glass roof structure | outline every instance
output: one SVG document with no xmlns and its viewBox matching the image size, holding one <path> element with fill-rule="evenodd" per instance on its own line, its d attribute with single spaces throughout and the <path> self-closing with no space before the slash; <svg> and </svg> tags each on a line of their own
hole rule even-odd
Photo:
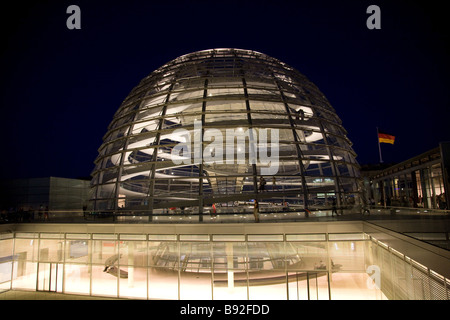
<svg viewBox="0 0 450 320">
<path fill-rule="evenodd" d="M 131 91 L 115 114 L 101 145 L 92 175 L 90 210 L 132 211 L 143 214 L 162 214 L 178 209 L 183 214 L 201 215 L 208 214 L 242 212 L 246 210 L 253 210 L 257 221 L 259 212 L 273 212 L 287 209 L 305 211 L 330 208 L 355 209 L 360 205 L 360 176 L 355 154 L 337 113 L 318 88 L 303 75 L 283 62 L 258 52 L 238 49 L 213 49 L 191 53 L 174 59 L 148 75 Z"/>
</svg>

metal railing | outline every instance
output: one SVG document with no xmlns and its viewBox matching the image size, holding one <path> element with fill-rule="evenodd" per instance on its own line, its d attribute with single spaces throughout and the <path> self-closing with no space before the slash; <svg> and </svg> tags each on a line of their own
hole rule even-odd
<svg viewBox="0 0 450 320">
<path fill-rule="evenodd" d="M 160 210 L 150 214 L 147 210 L 120 210 L 116 211 L 110 210 L 94 211 L 84 210 L 53 210 L 41 212 L 37 210 L 4 212 L 0 215 L 0 223 L 129 223 L 225 223 L 232 222 L 251 223 L 255 222 L 255 215 L 253 206 L 247 206 L 232 210 L 217 210 L 215 213 L 211 211 L 201 214 L 182 208 Z M 450 210 L 444 210 L 420 208 L 390 207 L 373 206 L 364 210 L 356 208 L 334 208 L 327 207 L 305 210 L 300 206 L 292 207 L 268 208 L 261 207 L 258 213 L 259 222 L 320 221 L 349 220 L 389 220 L 427 218 L 446 219 L 450 217 Z"/>
</svg>

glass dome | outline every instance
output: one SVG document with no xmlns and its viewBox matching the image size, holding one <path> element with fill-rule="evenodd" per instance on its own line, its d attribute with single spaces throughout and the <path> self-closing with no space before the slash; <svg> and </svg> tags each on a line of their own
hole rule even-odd
<svg viewBox="0 0 450 320">
<path fill-rule="evenodd" d="M 229 214 L 253 212 L 257 221 L 259 214 L 292 211 L 309 213 L 314 210 L 324 210 L 336 207 L 345 210 L 355 208 L 360 205 L 359 167 L 355 159 L 356 155 L 336 112 L 319 89 L 303 75 L 283 62 L 258 52 L 238 49 L 213 49 L 191 53 L 170 61 L 143 79 L 131 92 L 115 114 L 101 145 L 92 175 L 91 209 L 101 211 L 130 212 L 153 216 L 174 213 L 199 216 L 201 222 L 204 215 Z"/>
</svg>

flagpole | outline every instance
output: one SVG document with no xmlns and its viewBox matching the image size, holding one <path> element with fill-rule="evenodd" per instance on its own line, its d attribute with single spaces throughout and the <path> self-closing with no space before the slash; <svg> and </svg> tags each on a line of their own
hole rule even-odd
<svg viewBox="0 0 450 320">
<path fill-rule="evenodd" d="M 379 131 L 377 126 L 377 138 L 379 151 L 380 163 L 383 163 L 381 151 L 381 149 L 379 137 Z"/>
</svg>

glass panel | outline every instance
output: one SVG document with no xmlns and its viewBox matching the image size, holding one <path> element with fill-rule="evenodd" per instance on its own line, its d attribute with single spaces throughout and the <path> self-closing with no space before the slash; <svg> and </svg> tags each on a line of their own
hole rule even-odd
<svg viewBox="0 0 450 320">
<path fill-rule="evenodd" d="M 214 300 L 235 299 L 247 299 L 247 247 L 245 242 L 218 242 L 213 244 L 214 288 Z"/>
<path fill-rule="evenodd" d="M 111 184 L 107 184 L 98 186 L 97 191 L 97 198 L 110 198 L 114 197 L 115 193 L 115 183 Z"/>
<path fill-rule="evenodd" d="M 104 272 L 106 266 L 102 265 L 92 265 L 92 295 L 94 296 L 98 295 L 99 296 L 110 296 L 117 297 L 117 291 L 118 283 L 117 285 L 118 278 L 114 275 L 112 273 Z"/>
<path fill-rule="evenodd" d="M 12 261 L 10 261 L 6 262 L 0 263 L 0 285 L 5 282 L 9 283 L 11 279 L 12 269 Z"/>
<path fill-rule="evenodd" d="M 66 263 L 64 273 L 64 281 L 65 293 L 81 294 L 88 295 L 90 294 L 90 274 L 89 269 L 90 269 L 88 265 L 78 264 L 70 264 Z"/>
<path fill-rule="evenodd" d="M 207 110 L 210 111 L 223 111 L 227 112 L 240 111 L 246 111 L 246 105 L 244 101 L 238 100 L 235 101 L 231 100 L 222 100 L 218 101 L 209 101 L 207 104 Z"/>
<path fill-rule="evenodd" d="M 136 150 L 127 153 L 125 158 L 124 165 L 127 165 L 131 163 L 136 164 L 148 162 L 153 160 L 153 154 L 154 148 L 143 148 L 145 149 Z M 126 168 L 126 169 L 131 171 L 131 175 L 133 172 L 139 166 L 131 166 L 130 168 Z M 123 174 L 122 175 L 121 180 L 126 180 L 127 171 L 121 173 Z M 148 176 L 148 175 L 147 171 L 142 171 L 141 174 L 143 176 Z M 139 147 L 139 145 L 144 143 L 147 144 L 146 140 L 135 144 Z M 128 148 L 132 148 L 135 146 L 129 145 Z"/>
<path fill-rule="evenodd" d="M 289 123 L 288 116 L 286 115 L 269 113 L 267 112 L 252 112 L 251 115 L 251 119 L 252 117 L 253 124 L 266 125 L 266 126 L 279 125 L 287 124 Z M 257 121 L 260 120 L 262 121 Z"/>
<path fill-rule="evenodd" d="M 210 78 L 208 84 L 208 88 L 225 87 L 238 87 L 242 86 L 242 82 L 240 79 L 226 78 Z M 198 85 L 202 86 L 202 82 L 201 84 L 200 81 Z M 232 89 L 235 90 L 237 89 Z"/>
<path fill-rule="evenodd" d="M 193 235 L 180 235 L 180 241 L 208 241 L 209 239 L 209 235 L 206 234 L 202 235 L 197 235 L 191 234 Z"/>
<path fill-rule="evenodd" d="M 346 233 L 344 234 L 329 234 L 329 240 L 364 240 L 364 233 Z"/>
<path fill-rule="evenodd" d="M 327 253 L 326 242 L 308 242 L 286 242 L 286 257 L 288 265 L 288 270 L 327 270 Z"/>
<path fill-rule="evenodd" d="M 11 286 L 12 268 L 12 261 L 9 262 L 1 263 L 0 264 L 0 292 L 9 290 Z"/>
<path fill-rule="evenodd" d="M 40 236 L 41 239 L 62 239 L 64 238 L 64 234 L 58 233 L 41 233 Z"/>
<path fill-rule="evenodd" d="M 272 235 L 269 234 L 265 235 L 248 235 L 248 241 L 283 241 L 283 235 Z"/>
<path fill-rule="evenodd" d="M 381 300 L 386 298 L 382 292 L 374 286 L 367 286 L 367 280 L 371 280 L 367 274 L 368 273 L 347 273 L 339 272 L 333 274 L 329 276 L 332 277 L 332 281 L 330 281 L 331 297 L 334 300 Z"/>
<path fill-rule="evenodd" d="M 12 274 L 12 262 L 13 258 L 12 254 L 13 250 L 13 239 L 9 239 L 0 241 L 0 290 L 3 290 L 2 286 L 5 286 L 5 289 L 9 289 L 9 286 Z"/>
<path fill-rule="evenodd" d="M 213 273 L 214 283 L 214 289 L 213 296 L 214 300 L 247 300 L 247 277 L 246 272 L 241 270 L 225 269 L 214 269 L 214 275 Z M 229 280 L 233 278 L 233 281 Z"/>
<path fill-rule="evenodd" d="M 285 270 L 285 250 L 283 242 L 248 242 L 248 252 L 249 270 Z"/>
<path fill-rule="evenodd" d="M 158 107 L 153 107 L 142 109 L 137 115 L 135 120 L 137 121 L 145 119 L 150 119 L 158 117 L 161 114 L 162 108 L 163 110 L 162 106 L 156 106 Z M 149 122 L 151 126 L 151 124 L 157 123 L 157 120 Z"/>
<path fill-rule="evenodd" d="M 105 138 L 105 141 L 111 141 L 122 137 L 128 134 L 129 126 L 128 124 L 127 126 L 125 126 L 110 132 Z M 103 149 L 104 150 L 106 151 L 107 150 Z"/>
<path fill-rule="evenodd" d="M 146 240 L 146 235 L 144 234 L 120 234 L 120 240 Z"/>
<path fill-rule="evenodd" d="M 126 269 L 127 274 L 127 278 L 120 278 L 119 283 L 119 296 L 122 298 L 130 298 L 147 299 L 147 268 L 141 268 L 134 266 L 129 266 L 127 267 L 121 267 L 122 271 Z"/>
<path fill-rule="evenodd" d="M 172 93 L 170 97 L 170 100 L 173 101 L 179 101 L 192 99 L 196 99 L 203 98 L 204 90 L 202 89 L 200 90 L 189 91 L 185 91 L 178 93 Z"/>
<path fill-rule="evenodd" d="M 179 267 L 181 268 L 181 272 L 200 272 L 206 268 L 209 268 L 211 261 L 211 250 L 210 243 L 206 242 L 194 242 L 196 243 L 188 242 L 180 243 L 180 254 Z"/>
<path fill-rule="evenodd" d="M 73 233 L 67 233 L 66 236 L 67 239 L 90 239 L 90 235 L 89 234 L 85 234 L 79 233 L 81 234 Z"/>
<path fill-rule="evenodd" d="M 163 95 L 155 96 L 146 100 L 143 104 L 142 110 L 143 109 L 160 104 L 165 102 L 167 95 L 168 94 L 161 94 Z"/>
<path fill-rule="evenodd" d="M 365 271 L 364 258 L 364 241 L 334 241 L 329 243 L 329 248 L 330 264 L 335 268 L 340 270 L 344 270 Z"/>
<path fill-rule="evenodd" d="M 183 104 L 171 104 L 167 106 L 166 115 L 177 114 L 178 118 L 182 120 L 181 123 L 185 125 L 184 117 L 181 117 L 181 113 L 185 114 L 188 113 L 190 114 L 201 113 L 202 107 L 202 103 L 188 103 L 190 102 Z M 201 119 L 201 116 L 197 116 L 198 119 Z M 195 118 L 191 120 L 190 121 L 191 124 Z M 177 121 L 178 123 L 181 121 Z"/>
<path fill-rule="evenodd" d="M 285 103 L 280 102 L 262 101 L 250 101 L 250 109 L 253 111 L 267 111 L 285 114 L 286 116 L 286 108 L 284 104 Z"/>
<path fill-rule="evenodd" d="M 282 99 L 278 90 L 260 89 L 258 89 L 248 88 L 247 91 L 250 97 L 251 98 L 255 98 L 258 96 L 264 95 L 267 96 L 272 96 L 272 98 L 277 98 L 280 100 Z"/>
<path fill-rule="evenodd" d="M 205 117 L 205 121 L 206 125 L 211 125 L 231 126 L 229 125 L 236 126 L 238 125 L 243 126 L 248 125 L 248 118 L 246 112 L 233 112 L 232 106 L 229 110 L 225 110 L 222 112 L 207 113 Z"/>
<path fill-rule="evenodd" d="M 148 275 L 148 295 L 149 299 L 165 299 L 174 300 L 178 299 L 178 272 L 167 268 L 149 267 Z"/>
<path fill-rule="evenodd" d="M 327 276 L 328 272 L 307 272 L 307 279 L 309 290 L 309 300 L 329 300 L 328 287 L 328 278 Z"/>
<path fill-rule="evenodd" d="M 175 241 L 177 240 L 177 236 L 172 234 L 165 235 L 161 235 L 151 234 L 147 237 L 149 237 L 149 240 L 162 240 L 171 241 Z"/>
<path fill-rule="evenodd" d="M 118 234 L 93 234 L 93 237 L 91 238 L 98 240 L 102 239 L 105 240 L 112 240 L 117 239 Z"/>
<path fill-rule="evenodd" d="M 247 248 L 245 242 L 221 242 L 219 243 L 213 243 L 213 265 L 215 271 L 220 270 L 228 270 L 226 269 L 235 270 L 239 270 L 243 271 L 247 269 Z"/>
<path fill-rule="evenodd" d="M 308 289 L 307 276 L 307 272 L 288 272 L 289 279 L 288 282 L 289 295 L 288 298 L 290 300 L 308 300 Z"/>
<path fill-rule="evenodd" d="M 143 267 L 147 266 L 147 241 L 124 241 L 120 243 L 120 257 L 119 261 L 121 266 L 136 266 Z"/>
<path fill-rule="evenodd" d="M 211 273 L 209 268 L 204 269 L 200 269 L 196 272 L 188 272 L 190 271 L 180 273 L 180 300 L 212 300 L 211 279 Z"/>
<path fill-rule="evenodd" d="M 286 240 L 289 241 L 320 241 L 318 240 L 325 241 L 326 239 L 325 234 L 289 234 L 287 235 L 286 236 Z"/>
<path fill-rule="evenodd" d="M 63 282 L 62 284 L 63 274 L 63 264 L 53 263 L 44 263 L 40 262 L 38 265 L 38 277 L 37 290 L 43 291 L 62 292 Z"/>
<path fill-rule="evenodd" d="M 239 235 L 241 234 L 236 235 L 232 234 L 228 235 L 225 234 L 221 235 L 213 235 L 213 241 L 245 241 L 245 235 Z"/>
<path fill-rule="evenodd" d="M 21 259 L 19 254 L 19 260 L 14 261 L 13 270 L 13 278 L 12 289 L 23 289 L 34 290 L 36 289 L 37 271 L 37 262 L 29 262 Z"/>
<path fill-rule="evenodd" d="M 244 89 L 242 88 L 222 88 L 218 89 L 208 89 L 207 93 L 209 97 L 210 96 L 216 97 L 219 96 L 238 95 L 243 95 L 244 93 Z"/>
<path fill-rule="evenodd" d="M 38 256 L 37 253 L 37 248 L 38 240 L 36 239 L 17 239 L 16 237 L 15 242 L 15 247 L 14 252 L 17 257 L 21 260 L 33 261 L 37 261 Z"/>
<path fill-rule="evenodd" d="M 286 273 L 283 271 L 266 270 L 262 270 L 257 272 L 249 272 L 249 300 L 287 300 L 287 294 L 286 283 L 287 285 Z"/>
<path fill-rule="evenodd" d="M 92 241 L 93 243 L 92 254 L 92 263 L 102 264 L 106 263 L 107 259 L 112 257 L 117 254 L 116 243 L 115 241 L 109 241 L 95 240 L 97 241 Z"/>
<path fill-rule="evenodd" d="M 179 258 L 178 243 L 176 242 L 149 242 L 148 247 L 148 266 L 157 266 L 169 268 L 173 270 L 177 270 L 177 266 Z"/>
<path fill-rule="evenodd" d="M 39 253 L 39 261 L 42 262 L 58 262 L 63 260 L 64 245 L 64 241 L 56 240 L 52 240 L 42 239 L 40 240 Z"/>
</svg>

